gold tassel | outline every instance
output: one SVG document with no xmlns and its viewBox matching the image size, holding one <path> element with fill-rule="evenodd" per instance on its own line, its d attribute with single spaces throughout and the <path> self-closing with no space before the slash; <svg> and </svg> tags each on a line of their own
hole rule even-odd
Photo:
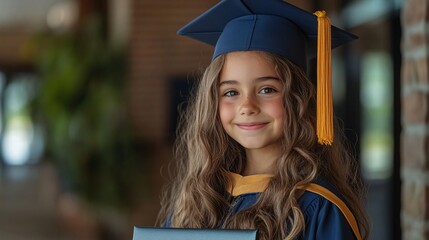
<svg viewBox="0 0 429 240">
<path fill-rule="evenodd" d="M 325 145 L 332 145 L 334 137 L 333 122 L 333 112 L 332 89 L 331 55 L 331 23 L 325 11 L 318 11 L 314 13 L 318 18 L 318 35 L 317 58 L 317 134 L 319 143 Z"/>
</svg>

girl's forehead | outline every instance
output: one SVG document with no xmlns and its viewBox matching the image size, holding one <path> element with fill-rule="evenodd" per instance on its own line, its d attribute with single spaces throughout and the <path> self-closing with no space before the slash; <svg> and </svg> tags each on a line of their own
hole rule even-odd
<svg viewBox="0 0 429 240">
<path fill-rule="evenodd" d="M 278 78 L 278 74 L 274 65 L 268 58 L 266 55 L 259 52 L 251 51 L 241 51 L 235 52 L 228 53 L 219 76 L 219 81 L 229 80 L 255 79 L 265 77 L 274 77 Z"/>
</svg>

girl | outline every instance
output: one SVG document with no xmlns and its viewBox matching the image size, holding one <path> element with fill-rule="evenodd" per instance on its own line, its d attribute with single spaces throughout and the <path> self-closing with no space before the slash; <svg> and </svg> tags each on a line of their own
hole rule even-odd
<svg viewBox="0 0 429 240">
<path fill-rule="evenodd" d="M 330 74 L 329 67 L 331 41 L 333 48 L 355 37 L 330 25 L 323 13 L 318 13 L 318 17 L 279 0 L 224 0 L 180 30 L 179 34 L 186 35 L 215 46 L 215 53 L 200 82 L 192 103 L 183 115 L 176 143 L 177 176 L 162 200 L 159 222 L 167 227 L 204 228 L 258 229 L 260 239 L 368 239 L 368 226 L 361 201 L 363 191 L 354 159 L 346 150 L 339 130 L 334 141 L 329 119 L 332 115 L 325 105 L 331 105 L 330 93 L 320 94 L 320 85 L 329 85 L 329 78 L 318 82 L 317 102 L 313 85 L 305 73 L 307 58 L 312 57 L 313 35 L 318 37 L 317 43 L 327 41 L 325 47 L 318 44 L 318 80 Z M 321 95 L 329 95 L 326 101 L 321 100 Z M 320 121 L 324 114 L 329 120 Z M 325 60 L 319 59 L 328 54 Z"/>
</svg>

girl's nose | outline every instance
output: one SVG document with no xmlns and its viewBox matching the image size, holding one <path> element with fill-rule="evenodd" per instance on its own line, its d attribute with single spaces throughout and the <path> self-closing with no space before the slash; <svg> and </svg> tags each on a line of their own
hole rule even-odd
<svg viewBox="0 0 429 240">
<path fill-rule="evenodd" d="M 259 113 L 260 111 L 256 100 L 251 96 L 248 96 L 244 98 L 239 110 L 240 115 L 254 115 Z"/>
</svg>

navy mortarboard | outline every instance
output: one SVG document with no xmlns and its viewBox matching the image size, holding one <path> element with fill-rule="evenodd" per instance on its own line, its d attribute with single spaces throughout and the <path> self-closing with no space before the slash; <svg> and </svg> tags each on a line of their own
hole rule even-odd
<svg viewBox="0 0 429 240">
<path fill-rule="evenodd" d="M 345 31 L 331 25 L 329 19 L 323 11 L 313 14 L 280 0 L 223 0 L 179 30 L 177 34 L 186 36 L 215 46 L 213 59 L 220 55 L 235 51 L 248 51 L 253 50 L 270 52 L 286 58 L 306 71 L 308 59 L 317 57 L 318 94 L 317 99 L 317 130 L 320 144 L 331 144 L 333 140 L 333 123 L 331 83 L 331 49 L 357 38 L 357 37 Z"/>
</svg>

